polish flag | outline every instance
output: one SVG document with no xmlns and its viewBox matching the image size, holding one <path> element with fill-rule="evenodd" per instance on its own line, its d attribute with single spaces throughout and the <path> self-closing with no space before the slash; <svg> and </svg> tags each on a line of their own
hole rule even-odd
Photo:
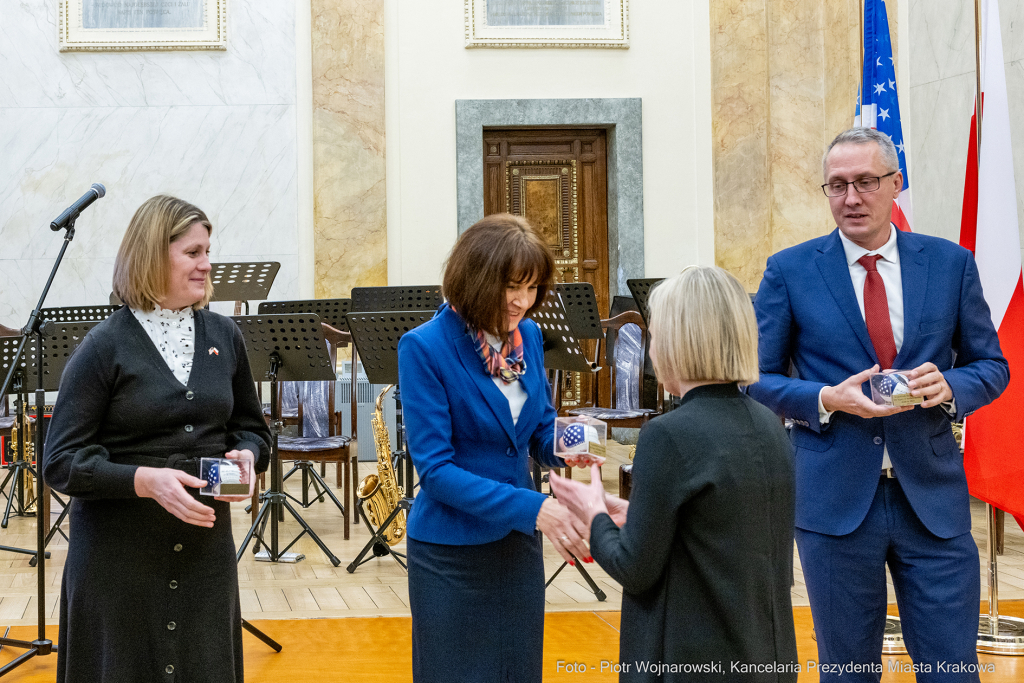
<svg viewBox="0 0 1024 683">
<path fill-rule="evenodd" d="M 1024 402 L 1024 293 L 1016 194 L 1010 133 L 1010 120 L 997 0 L 982 0 L 981 92 L 982 114 L 980 165 L 977 150 L 977 121 L 972 115 L 961 230 L 960 244 L 974 252 L 983 288 L 1010 372 L 1010 382 L 1006 390 L 997 400 L 970 416 L 965 427 L 965 467 L 971 494 L 1015 516 L 1019 523 L 1024 522 L 1024 458 L 1020 455 L 1024 440 L 1024 419 L 1020 416 Z"/>
</svg>

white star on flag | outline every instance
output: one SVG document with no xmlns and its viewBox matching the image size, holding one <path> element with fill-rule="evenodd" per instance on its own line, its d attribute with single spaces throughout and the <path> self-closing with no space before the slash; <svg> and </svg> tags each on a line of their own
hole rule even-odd
<svg viewBox="0 0 1024 683">
<path fill-rule="evenodd" d="M 888 17 L 884 0 L 863 0 L 863 35 L 864 55 L 862 80 L 863 90 L 860 94 L 854 125 L 876 129 L 887 134 L 896 143 L 899 166 L 903 172 L 903 190 L 893 205 L 893 222 L 900 230 L 911 230 L 912 221 L 910 201 L 910 179 L 907 173 L 906 155 L 909 150 L 909 144 L 904 144 L 897 90 L 897 82 L 889 30 Z"/>
</svg>

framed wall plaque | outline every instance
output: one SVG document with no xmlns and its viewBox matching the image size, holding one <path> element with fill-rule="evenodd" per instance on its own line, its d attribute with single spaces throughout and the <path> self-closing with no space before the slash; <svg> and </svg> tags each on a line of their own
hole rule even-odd
<svg viewBox="0 0 1024 683">
<path fill-rule="evenodd" d="M 494 47 L 501 48 L 532 47 L 545 48 L 560 47 L 581 48 L 590 47 L 628 49 L 628 0 L 465 0 L 466 48 Z"/>
<path fill-rule="evenodd" d="M 189 50 L 226 50 L 227 8 L 228 0 L 59 0 L 58 27 L 60 51 Z"/>
</svg>

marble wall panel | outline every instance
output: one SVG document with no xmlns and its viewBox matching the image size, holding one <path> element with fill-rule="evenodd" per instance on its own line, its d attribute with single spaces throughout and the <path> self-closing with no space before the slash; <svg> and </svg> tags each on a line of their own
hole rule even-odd
<svg viewBox="0 0 1024 683">
<path fill-rule="evenodd" d="M 911 48 L 911 86 L 930 82 L 975 71 L 975 35 L 974 3 L 969 0 L 903 0 L 910 3 L 910 16 L 909 37 Z"/>
<path fill-rule="evenodd" d="M 820 160 L 825 123 L 824 75 L 825 63 L 825 14 L 823 4 L 801 0 L 769 0 L 768 40 L 770 47 L 769 72 L 771 101 L 769 159 L 771 179 L 771 202 L 770 249 L 772 253 L 801 242 L 826 230 L 829 214 L 827 201 L 819 188 Z M 758 264 L 758 281 L 764 267 L 764 262 Z M 848 122 L 853 115 L 848 105 Z"/>
<path fill-rule="evenodd" d="M 851 125 L 853 120 L 851 98 L 855 98 L 861 78 L 860 51 L 862 31 L 859 13 L 860 0 L 832 0 L 822 5 L 825 14 L 824 35 L 824 76 L 824 109 L 825 129 L 822 136 L 821 145 L 822 150 L 837 134 Z M 895 13 L 890 9 L 889 14 Z"/>
<path fill-rule="evenodd" d="M 295 96 L 294 4 L 290 2 L 234 1 L 229 7 L 228 50 L 222 51 L 131 52 L 127 53 L 77 52 L 59 53 L 56 23 L 57 3 L 50 0 L 4 1 L 0 21 L 0 107 L 166 106 L 192 104 L 293 104 Z"/>
<path fill-rule="evenodd" d="M 279 299 L 297 295 L 297 204 L 294 4 L 236 0 L 231 7 L 227 52 L 58 53 L 54 2 L 43 0 L 4 4 L 0 33 L 0 231 L 0 323 L 21 325 L 36 301 L 63 238 L 47 229 L 47 223 L 96 182 L 104 183 L 108 194 L 83 213 L 46 305 L 81 305 L 107 302 L 116 248 L 137 205 L 154 194 L 169 193 L 192 201 L 208 213 L 214 225 L 211 257 L 216 261 L 279 260 L 283 268 L 271 295 Z"/>
<path fill-rule="evenodd" d="M 734 273 L 751 292 L 758 288 L 767 257 L 781 249 L 828 232 L 834 227 L 825 197 L 821 194 L 821 154 L 829 141 L 852 124 L 859 81 L 861 25 L 858 0 L 712 0 L 711 13 L 716 263 Z M 890 1 L 888 11 L 894 19 L 897 5 Z M 895 20 L 889 28 L 895 34 Z"/>
<path fill-rule="evenodd" d="M 385 193 L 384 68 L 383 0 L 313 0 L 313 114 L 314 214 L 316 297 L 348 297 L 352 286 L 378 286 L 387 285 L 387 247 Z"/>
<path fill-rule="evenodd" d="M 714 175 L 715 259 L 717 264 L 733 273 L 751 292 L 756 285 L 771 247 L 770 228 L 771 215 L 768 123 L 770 119 L 768 37 L 766 32 L 767 15 L 764 3 L 741 0 L 711 0 L 712 99 L 712 126 Z"/>
</svg>

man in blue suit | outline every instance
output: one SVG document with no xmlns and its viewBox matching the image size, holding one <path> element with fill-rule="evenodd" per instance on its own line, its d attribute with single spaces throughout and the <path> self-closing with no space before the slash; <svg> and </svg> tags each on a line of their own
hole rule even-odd
<svg viewBox="0 0 1024 683">
<path fill-rule="evenodd" d="M 885 567 L 889 567 L 899 607 L 905 643 L 924 680 L 977 680 L 975 647 L 980 600 L 979 557 L 971 532 L 969 497 L 963 463 L 949 425 L 996 399 L 1008 383 L 1009 376 L 971 252 L 943 239 L 898 231 L 891 223 L 892 204 L 904 184 L 894 145 L 884 133 L 857 127 L 837 136 L 823 158 L 825 189 L 838 230 L 777 253 L 770 258 L 754 304 L 759 326 L 760 381 L 748 390 L 755 399 L 794 421 L 792 437 L 796 450 L 796 538 L 814 620 L 822 680 L 879 680 L 887 597 Z M 888 368 L 906 370 L 914 396 L 924 400 L 917 406 L 887 407 L 874 404 L 864 386 L 872 374 Z M 789 376 L 791 362 L 799 377 Z"/>
</svg>

